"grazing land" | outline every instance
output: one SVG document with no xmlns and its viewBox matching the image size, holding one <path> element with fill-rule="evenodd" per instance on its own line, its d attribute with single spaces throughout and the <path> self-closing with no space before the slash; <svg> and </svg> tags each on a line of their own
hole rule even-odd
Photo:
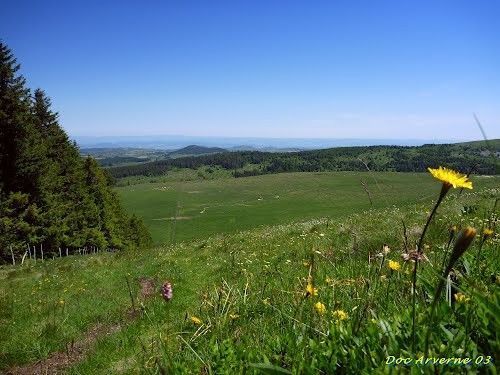
<svg viewBox="0 0 500 375">
<path fill-rule="evenodd" d="M 144 183 L 116 188 L 126 209 L 141 217 L 150 231 L 155 243 L 168 243 L 206 237 L 218 233 L 231 233 L 264 225 L 280 224 L 320 217 L 340 217 L 372 208 L 412 205 L 431 200 L 435 193 L 435 183 L 429 173 L 353 172 L 325 172 L 323 173 L 285 173 L 236 179 L 230 178 L 222 178 L 210 180 L 193 180 L 183 181 L 167 180 L 156 183 Z M 497 177 L 473 177 L 478 189 L 495 186 L 499 182 Z"/>
<path fill-rule="evenodd" d="M 388 356 L 418 359 L 422 355 L 430 328 L 430 356 L 441 358 L 469 357 L 481 360 L 468 367 L 474 371 L 493 372 L 500 350 L 498 338 L 499 273 L 498 234 L 482 237 L 482 228 L 494 228 L 499 214 L 494 202 L 499 196 L 499 190 L 483 188 L 498 181 L 475 179 L 478 188 L 473 192 L 452 191 L 445 199 L 429 229 L 424 245 L 426 258 L 419 269 L 416 300 L 416 332 L 412 337 L 411 262 L 404 262 L 402 257 L 417 241 L 431 206 L 428 194 L 436 196 L 440 186 L 424 175 L 380 175 L 378 181 L 388 191 L 389 181 L 397 193 L 385 208 L 359 207 L 360 212 L 330 219 L 301 219 L 296 223 L 268 226 L 232 234 L 198 235 L 196 240 L 134 251 L 65 257 L 43 262 L 27 260 L 23 266 L 4 266 L 0 268 L 0 331 L 0 370 L 24 375 L 35 369 L 64 371 L 70 374 L 119 373 L 280 373 L 311 374 L 344 371 L 348 373 L 388 373 Z M 429 325 L 430 302 L 439 279 L 440 265 L 450 252 L 449 241 L 457 241 L 451 225 L 478 227 L 479 235 L 454 269 L 454 293 L 449 305 L 443 294 L 434 315 L 434 325 Z M 301 186 L 324 195 L 318 187 L 335 180 L 348 191 L 350 175 L 327 174 L 307 177 L 311 184 L 287 185 L 291 196 Z M 182 193 L 212 191 L 213 197 L 232 194 L 234 198 L 245 189 L 218 185 L 209 189 L 198 186 Z M 237 180 L 260 186 L 264 199 L 275 192 L 260 178 Z M 159 295 L 160 285 L 167 280 L 173 284 L 173 298 L 167 302 Z M 393 207 L 394 199 L 406 192 L 404 202 L 422 198 L 424 202 Z M 431 363 L 426 368 L 431 372 L 466 369 Z M 312 202 L 312 207 L 335 198 L 329 194 Z M 391 248 L 382 254 L 385 243 Z M 404 365 L 393 365 L 398 371 Z"/>
</svg>

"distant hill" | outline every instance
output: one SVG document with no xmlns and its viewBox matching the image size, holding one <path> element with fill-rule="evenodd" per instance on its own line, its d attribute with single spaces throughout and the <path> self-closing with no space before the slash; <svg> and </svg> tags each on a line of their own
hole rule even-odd
<svg viewBox="0 0 500 375">
<path fill-rule="evenodd" d="M 116 178 L 141 175 L 146 176 L 156 176 L 161 175 L 174 168 L 187 168 L 196 169 L 204 166 L 217 167 L 232 171 L 234 177 L 244 177 L 254 175 L 285 172 L 342 171 L 367 171 L 425 172 L 427 167 L 435 167 L 440 165 L 458 170 L 464 173 L 483 174 L 499 174 L 500 144 L 499 140 L 491 140 L 487 143 L 483 141 L 454 144 L 432 144 L 414 147 L 410 146 L 380 146 L 358 147 L 344 147 L 296 152 L 226 151 L 207 154 L 207 148 L 198 147 L 193 150 L 203 149 L 203 155 L 179 155 L 175 158 L 143 163 L 138 165 L 109 168 L 109 172 Z"/>
<path fill-rule="evenodd" d="M 168 153 L 169 157 L 174 158 L 178 157 L 187 156 L 205 155 L 218 153 L 227 152 L 227 150 L 222 148 L 216 147 L 208 147 L 196 145 L 190 145 L 175 151 Z"/>
</svg>

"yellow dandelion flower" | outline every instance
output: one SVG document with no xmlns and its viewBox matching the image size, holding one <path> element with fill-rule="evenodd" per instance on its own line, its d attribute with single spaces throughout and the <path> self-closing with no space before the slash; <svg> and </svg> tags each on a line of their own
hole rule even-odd
<svg viewBox="0 0 500 375">
<path fill-rule="evenodd" d="M 319 315 L 324 315 L 326 311 L 326 308 L 324 304 L 320 302 L 317 302 L 314 306 L 315 309 Z"/>
<path fill-rule="evenodd" d="M 401 266 L 399 262 L 390 260 L 389 259 L 388 266 L 392 271 L 399 271 L 401 268 Z"/>
<path fill-rule="evenodd" d="M 455 298 L 458 304 L 459 303 L 466 303 L 471 299 L 468 297 L 464 294 L 460 292 L 455 294 Z"/>
<path fill-rule="evenodd" d="M 342 321 L 348 319 L 348 315 L 345 311 L 341 310 L 334 310 L 332 314 L 335 320 L 338 321 Z"/>
<path fill-rule="evenodd" d="M 428 170 L 432 175 L 432 176 L 440 181 L 448 187 L 459 188 L 463 188 L 472 189 L 472 183 L 467 176 L 453 170 L 445 168 L 440 166 L 438 169 L 428 168 Z"/>
<path fill-rule="evenodd" d="M 314 288 L 313 284 L 310 282 L 309 281 L 306 287 L 306 297 L 309 296 L 316 296 L 317 294 L 317 288 Z"/>
<path fill-rule="evenodd" d="M 201 325 L 203 324 L 202 320 L 195 316 L 191 316 L 190 318 L 191 322 L 195 324 L 196 325 Z"/>
<path fill-rule="evenodd" d="M 488 228 L 485 228 L 483 231 L 483 236 L 485 239 L 491 237 L 493 234 L 494 233 L 492 229 Z"/>
</svg>

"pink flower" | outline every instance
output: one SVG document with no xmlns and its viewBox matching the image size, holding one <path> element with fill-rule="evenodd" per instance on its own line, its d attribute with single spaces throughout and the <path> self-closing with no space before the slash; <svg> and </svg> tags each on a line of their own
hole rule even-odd
<svg viewBox="0 0 500 375">
<path fill-rule="evenodd" d="M 161 294 L 162 296 L 167 302 L 171 300 L 173 296 L 173 291 L 172 286 L 170 282 L 166 281 L 162 286 L 161 290 Z"/>
</svg>

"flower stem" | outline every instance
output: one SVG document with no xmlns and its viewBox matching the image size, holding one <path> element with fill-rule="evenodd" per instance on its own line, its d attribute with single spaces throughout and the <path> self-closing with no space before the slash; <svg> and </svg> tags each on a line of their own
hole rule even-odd
<svg viewBox="0 0 500 375">
<path fill-rule="evenodd" d="M 437 210 L 437 209 L 451 186 L 447 183 L 443 183 L 441 191 L 439 197 L 430 214 L 425 225 L 419 240 L 417 247 L 417 254 L 414 265 L 412 277 L 412 290 L 413 294 L 412 299 L 412 351 L 415 352 L 415 346 L 416 342 L 415 329 L 416 305 L 416 289 L 417 271 L 418 267 L 419 257 L 422 253 L 422 247 L 424 238 L 429 225 Z"/>
</svg>

